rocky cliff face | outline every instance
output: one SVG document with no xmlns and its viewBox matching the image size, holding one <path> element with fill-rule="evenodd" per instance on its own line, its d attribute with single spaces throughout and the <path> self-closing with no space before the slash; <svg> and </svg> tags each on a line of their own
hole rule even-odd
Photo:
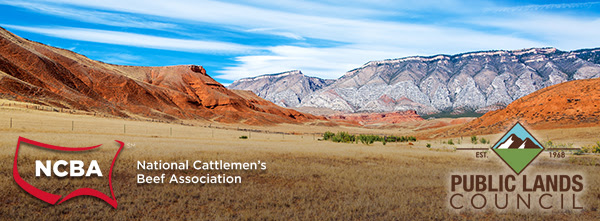
<svg viewBox="0 0 600 221">
<path fill-rule="evenodd" d="M 508 130 L 517 121 L 528 126 L 530 129 L 549 129 L 562 128 L 585 127 L 596 126 L 600 125 L 600 79 L 588 79 L 584 80 L 577 80 L 563 83 L 542 89 L 515 101 L 503 109 L 489 112 L 455 131 L 445 132 L 451 134 L 484 134 L 499 133 Z"/>
<path fill-rule="evenodd" d="M 274 74 L 264 75 L 256 77 L 240 79 L 232 83 L 229 87 L 231 89 L 250 90 L 259 96 L 276 104 L 285 107 L 298 107 L 305 97 L 310 94 L 332 83 L 335 80 L 327 80 L 314 77 L 310 77 L 303 74 L 298 70 Z"/>
<path fill-rule="evenodd" d="M 453 55 L 440 55 L 428 57 L 410 57 L 398 59 L 370 62 L 359 68 L 350 71 L 333 83 L 305 96 L 297 107 L 329 108 L 334 110 L 346 112 L 391 112 L 409 110 L 415 110 L 422 115 L 444 112 L 455 113 L 469 112 L 473 111 L 483 113 L 502 108 L 517 99 L 543 88 L 570 80 L 596 78 L 600 76 L 600 49 L 589 49 L 566 52 L 551 48 L 533 48 L 520 50 L 476 52 Z M 272 91 L 285 90 L 276 84 L 269 85 L 267 81 L 254 85 L 254 87 L 270 87 Z M 287 106 L 296 107 L 290 101 Z M 245 88 L 241 84 L 235 88 Z M 267 97 L 264 93 L 259 96 Z"/>
<path fill-rule="evenodd" d="M 250 97 L 246 92 L 229 90 L 211 78 L 201 66 L 187 65 L 164 67 L 144 67 L 112 65 L 92 60 L 73 52 L 26 40 L 0 28 L 0 98 L 27 102 L 67 109 L 74 109 L 108 114 L 121 117 L 137 117 L 172 120 L 179 119 L 198 119 L 232 123 L 238 122 L 254 124 L 294 123 L 323 118 L 280 107 L 258 97 Z"/>
<path fill-rule="evenodd" d="M 442 55 L 430 57 L 413 57 L 391 60 L 370 62 L 357 69 L 350 71 L 331 85 L 309 96 L 302 102 L 301 106 L 325 107 L 350 112 L 377 112 L 407 110 L 415 110 L 421 115 L 443 112 L 460 112 L 469 111 L 486 112 L 504 107 L 515 100 L 545 87 L 572 80 L 594 78 L 600 77 L 600 68 L 599 61 L 600 49 L 584 50 L 565 52 L 552 48 L 535 48 L 526 50 L 478 52 L 450 56 Z"/>
</svg>

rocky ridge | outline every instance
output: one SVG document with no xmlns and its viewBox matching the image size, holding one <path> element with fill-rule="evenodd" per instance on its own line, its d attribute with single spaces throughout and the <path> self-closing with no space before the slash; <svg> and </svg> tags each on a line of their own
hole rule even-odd
<svg viewBox="0 0 600 221">
<path fill-rule="evenodd" d="M 303 108 L 327 108 L 348 113 L 375 112 L 390 112 L 414 110 L 421 115 L 440 113 L 456 113 L 473 112 L 484 113 L 503 108 L 515 100 L 546 87 L 573 80 L 595 78 L 600 77 L 600 48 L 569 51 L 563 51 L 553 48 L 533 48 L 518 50 L 504 50 L 464 53 L 455 55 L 438 55 L 426 57 L 418 56 L 380 61 L 369 62 L 361 67 L 350 71 L 332 83 L 314 91 L 305 90 L 299 102 L 287 102 L 284 106 Z M 287 89 L 276 83 L 264 81 L 256 81 L 251 88 L 234 81 L 236 89 L 256 89 L 258 95 L 282 105 L 278 96 L 286 97 L 285 93 L 277 94 Z M 269 93 L 260 93 L 260 87 L 269 88 Z M 288 84 L 294 80 L 288 77 Z"/>
<path fill-rule="evenodd" d="M 89 59 L 82 55 L 69 51 L 26 40 L 0 28 L 0 98 L 66 109 L 73 109 L 106 114 L 121 117 L 138 117 L 167 120 L 190 119 L 197 119 L 229 123 L 269 124 L 280 123 L 298 123 L 323 118 L 280 107 L 259 97 L 250 97 L 246 92 L 229 90 L 209 76 L 202 66 L 186 65 L 163 67 L 146 67 L 113 65 Z"/>
<path fill-rule="evenodd" d="M 531 129 L 548 129 L 563 128 L 586 127 L 596 126 L 600 125 L 600 79 L 586 79 L 584 80 L 576 80 L 555 85 L 542 89 L 515 101 L 503 109 L 489 112 L 454 131 L 446 131 L 447 135 L 474 134 L 487 134 L 498 133 L 509 130 L 517 121 Z"/>
<path fill-rule="evenodd" d="M 232 89 L 249 90 L 261 97 L 283 107 L 298 107 L 306 96 L 334 82 L 334 80 L 305 76 L 301 71 L 296 70 L 276 74 L 262 75 L 257 77 L 240 79 L 232 83 L 228 88 Z"/>
</svg>

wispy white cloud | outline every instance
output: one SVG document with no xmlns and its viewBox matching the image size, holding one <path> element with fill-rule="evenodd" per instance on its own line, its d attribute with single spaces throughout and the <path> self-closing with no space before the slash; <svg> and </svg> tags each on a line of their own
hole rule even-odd
<svg viewBox="0 0 600 221">
<path fill-rule="evenodd" d="M 259 48 L 232 43 L 213 41 L 194 40 L 170 38 L 124 32 L 91 29 L 62 27 L 30 27 L 11 25 L 2 25 L 4 26 L 13 29 L 56 37 L 74 40 L 92 42 L 121 45 L 148 48 L 199 53 L 231 53 L 244 54 L 259 50 Z"/>
<path fill-rule="evenodd" d="M 389 34 L 390 30 L 402 31 L 405 36 L 410 34 L 413 28 L 420 29 L 422 25 L 413 25 L 406 23 L 400 23 L 369 19 L 368 17 L 360 17 L 359 14 L 352 17 L 336 16 L 332 6 L 301 11 L 290 12 L 262 7 L 258 7 L 240 4 L 216 1 L 201 1 L 183 0 L 179 1 L 163 0 L 146 1 L 142 0 L 132 0 L 128 1 L 118 0 L 91 1 L 69 0 L 59 0 L 55 2 L 85 7 L 156 16 L 219 25 L 220 27 L 241 30 L 251 30 L 258 33 L 283 35 L 297 39 L 308 38 L 332 40 L 352 44 L 361 41 L 381 42 L 379 38 L 387 37 L 386 41 L 400 35 L 386 36 L 381 34 Z M 424 7 L 422 3 L 411 3 L 411 1 L 403 1 L 399 3 L 388 2 L 384 3 L 396 7 Z M 430 7 L 446 6 L 450 7 L 454 1 L 442 1 L 431 5 Z M 306 3 L 292 1 L 287 4 L 297 4 L 299 8 L 303 8 Z M 311 11 L 323 11 L 323 14 L 312 14 Z M 366 5 L 377 3 L 362 3 Z M 335 6 L 344 9 L 341 5 Z"/>
<path fill-rule="evenodd" d="M 340 77 L 345 72 L 358 67 L 369 61 L 403 57 L 415 55 L 432 55 L 445 51 L 451 53 L 457 53 L 466 50 L 479 50 L 486 49 L 490 46 L 495 49 L 506 49 L 523 48 L 532 46 L 542 46 L 540 43 L 514 38 L 473 33 L 465 33 L 465 35 L 452 34 L 448 31 L 440 31 L 440 35 L 452 35 L 444 41 L 433 42 L 428 46 L 416 48 L 409 44 L 403 44 L 400 36 L 397 44 L 382 45 L 366 43 L 323 48 L 288 46 L 279 46 L 265 48 L 271 53 L 267 55 L 254 55 L 240 56 L 236 58 L 238 65 L 231 67 L 227 67 L 221 71 L 217 71 L 217 78 L 232 80 L 269 73 L 278 73 L 290 70 L 301 70 L 308 75 L 332 79 Z M 469 40 L 468 35 L 477 35 L 477 38 Z"/>
<path fill-rule="evenodd" d="M 537 11 L 557 9 L 568 9 L 581 8 L 593 6 L 600 4 L 600 2 L 570 2 L 572 3 L 550 4 L 534 4 L 518 6 L 508 7 L 499 7 L 489 8 L 484 11 L 491 12 L 516 12 L 533 11 Z"/>
<path fill-rule="evenodd" d="M 39 13 L 62 17 L 78 21 L 112 26 L 154 29 L 160 30 L 171 29 L 179 29 L 178 25 L 171 23 L 159 22 L 142 18 L 138 16 L 134 16 L 121 13 L 116 13 L 70 7 L 63 5 L 59 5 L 43 2 L 27 1 L 0 0 L 0 4 L 9 5 L 24 8 Z"/>
<path fill-rule="evenodd" d="M 503 7 L 488 1 L 467 2 L 455 0 L 433 1 L 384 0 L 370 1 L 364 0 L 346 1 L 342 4 L 330 1 L 302 2 L 296 0 L 227 2 L 218 1 L 172 0 L 125 0 L 87 1 L 75 0 L 33 1 L 36 5 L 46 5 L 41 9 L 66 17 L 76 18 L 83 16 L 81 10 L 101 13 L 98 20 L 89 19 L 88 22 L 127 27 L 141 26 L 136 19 L 146 16 L 190 24 L 199 24 L 198 31 L 205 25 L 242 35 L 260 34 L 287 37 L 290 42 L 260 46 L 247 46 L 249 41 L 224 40 L 188 39 L 167 38 L 133 33 L 60 27 L 33 27 L 13 26 L 13 28 L 61 38 L 141 47 L 194 52 L 234 53 L 236 64 L 219 71 L 219 78 L 231 80 L 268 73 L 299 69 L 307 74 L 330 78 L 339 77 L 346 71 L 357 67 L 369 61 L 415 55 L 451 54 L 475 50 L 512 49 L 546 46 L 556 46 L 562 49 L 574 49 L 598 44 L 598 20 L 543 14 L 542 10 L 590 7 L 598 3 L 572 3 Z M 336 43 L 328 47 L 300 46 L 308 45 L 315 39 Z M 413 15 L 433 17 L 415 22 Z M 157 29 L 161 28 L 161 22 L 150 25 Z M 435 17 L 444 13 L 454 15 L 446 17 Z M 536 11 L 536 13 L 518 13 L 522 11 Z M 111 14 L 118 15 L 112 20 L 108 18 Z M 58 12 L 64 7 L 67 12 Z M 119 24 L 123 20 L 128 24 Z M 498 13 L 487 13 L 491 10 Z"/>
<path fill-rule="evenodd" d="M 235 80 L 246 77 L 269 73 L 277 73 L 292 70 L 301 70 L 306 74 L 326 78 L 338 78 L 341 74 L 358 66 L 371 59 L 382 59 L 394 57 L 399 53 L 390 51 L 379 51 L 367 49 L 355 48 L 351 46 L 328 48 L 312 48 L 292 46 L 278 46 L 269 48 L 271 55 L 259 55 L 241 56 L 236 58 L 238 65 L 231 67 L 227 67 L 223 70 L 218 72 L 217 78 L 231 80 Z"/>
<path fill-rule="evenodd" d="M 540 42 L 544 42 L 546 46 L 550 46 L 565 50 L 569 50 L 583 48 L 591 48 L 600 46 L 600 28 L 600 18 L 576 18 L 565 16 L 542 13 L 530 14 L 504 18 L 490 17 L 482 17 L 471 20 L 472 23 L 485 26 L 499 28 L 511 33 L 517 33 L 524 36 L 535 36 Z"/>
<path fill-rule="evenodd" d="M 104 54 L 100 55 L 100 60 L 107 63 L 114 64 L 130 64 L 135 65 L 135 63 L 143 59 L 141 56 L 128 54 L 122 53 L 110 53 L 108 54 Z"/>
</svg>

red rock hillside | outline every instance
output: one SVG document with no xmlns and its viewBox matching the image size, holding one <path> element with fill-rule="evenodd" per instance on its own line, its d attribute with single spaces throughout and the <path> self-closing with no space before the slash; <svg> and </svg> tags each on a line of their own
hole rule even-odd
<svg viewBox="0 0 600 221">
<path fill-rule="evenodd" d="M 203 119 L 231 123 L 240 122 L 252 124 L 295 123 L 323 118 L 280 107 L 247 92 L 231 91 L 207 75 L 203 67 L 194 65 L 163 67 L 141 67 L 112 65 L 92 60 L 70 51 L 52 47 L 24 39 L 0 28 L 0 98 L 70 109 L 102 113 L 123 117 L 141 116 L 156 119 L 172 120 L 177 119 Z"/>
<path fill-rule="evenodd" d="M 385 124 L 395 124 L 404 122 L 417 121 L 421 121 L 424 119 L 412 110 L 407 111 L 386 113 L 377 113 L 355 114 L 342 114 L 332 115 L 327 117 L 328 119 L 337 120 L 353 121 L 357 123 L 362 125 Z"/>
<path fill-rule="evenodd" d="M 513 102 L 505 108 L 497 111 L 490 112 L 460 128 L 460 133 L 477 134 L 484 134 L 497 133 L 505 131 L 517 121 L 519 121 L 531 129 L 541 129 L 564 128 L 581 127 L 600 126 L 600 79 L 590 79 L 588 80 L 579 80 L 567 82 L 542 89 L 519 99 Z"/>
</svg>

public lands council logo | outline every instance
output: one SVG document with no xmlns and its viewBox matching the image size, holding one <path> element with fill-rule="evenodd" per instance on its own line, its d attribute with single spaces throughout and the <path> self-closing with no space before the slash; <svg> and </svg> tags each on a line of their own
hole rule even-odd
<svg viewBox="0 0 600 221">
<path fill-rule="evenodd" d="M 581 211 L 584 207 L 577 201 L 585 189 L 584 176 L 575 171 L 561 171 L 521 174 L 544 150 L 540 142 L 518 122 L 496 143 L 492 146 L 492 150 L 501 158 L 503 162 L 511 168 L 514 173 L 496 172 L 491 171 L 481 172 L 481 171 L 454 173 L 450 175 L 449 186 L 448 205 L 450 209 L 455 211 L 492 209 L 501 210 L 532 211 L 543 211 L 560 210 Z M 487 148 L 480 148 L 487 152 Z"/>
<path fill-rule="evenodd" d="M 518 175 L 544 150 L 543 146 L 519 123 L 516 123 L 491 149 Z"/>
</svg>

